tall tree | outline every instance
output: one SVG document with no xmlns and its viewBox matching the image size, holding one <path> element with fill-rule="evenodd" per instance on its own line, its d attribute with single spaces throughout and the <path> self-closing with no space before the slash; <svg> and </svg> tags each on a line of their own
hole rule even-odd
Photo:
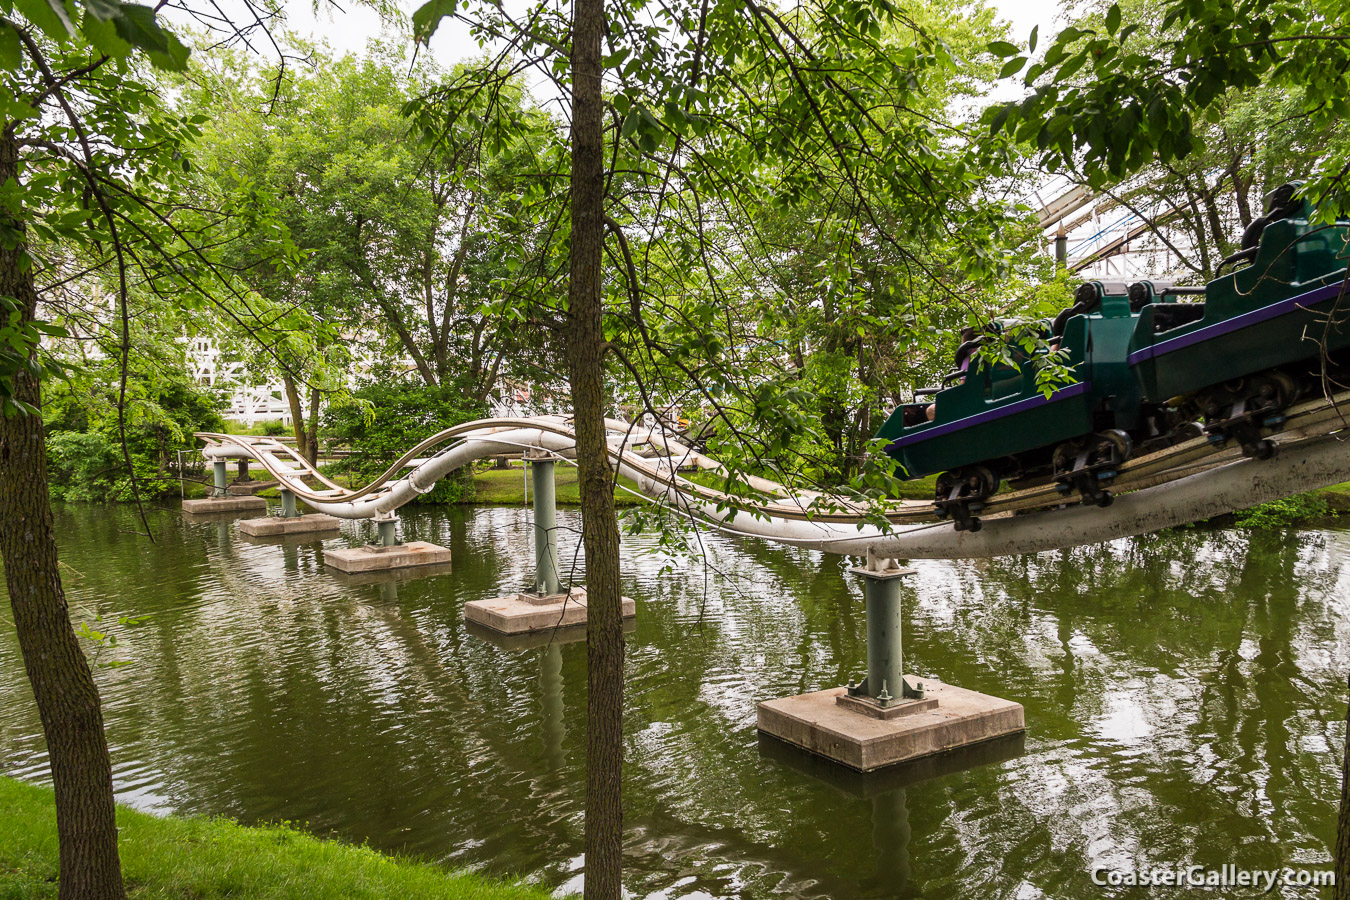
<svg viewBox="0 0 1350 900">
<path fill-rule="evenodd" d="M 572 34 L 571 241 L 566 339 L 575 427 L 588 592 L 587 644 L 588 650 L 587 751 L 585 849 L 587 861 L 585 895 L 588 900 L 610 900 L 621 896 L 622 810 L 621 788 L 624 643 L 620 589 L 619 536 L 614 503 L 613 475 L 606 438 L 605 341 L 602 272 L 605 225 L 605 157 L 604 153 L 601 42 L 606 26 L 603 0 L 576 0 Z"/>
<path fill-rule="evenodd" d="M 466 118 L 420 143 L 421 130 L 403 112 L 405 98 L 434 86 L 443 76 L 431 63 L 410 64 L 398 49 L 373 41 L 365 58 L 331 57 L 317 48 L 308 55 L 310 68 L 290 67 L 284 74 L 258 70 L 233 54 L 204 54 L 187 80 L 191 105 L 213 115 L 197 147 L 208 173 L 227 193 L 268 197 L 306 258 L 302 266 L 276 268 L 274 261 L 242 246 L 236 264 L 259 295 L 244 314 L 257 324 L 253 334 L 240 335 L 232 322 L 223 323 L 242 353 L 260 331 L 283 362 L 281 375 L 302 453 L 314 451 L 315 410 L 326 392 L 339 391 L 359 362 L 410 372 L 428 386 L 468 392 L 475 403 L 485 400 L 502 374 L 519 368 L 512 356 L 522 348 L 511 318 L 484 311 L 510 300 L 514 279 L 506 263 L 531 236 L 516 228 L 512 193 L 502 188 L 530 156 L 529 143 L 536 131 L 551 132 L 553 124 L 525 105 L 522 86 L 510 82 L 496 99 L 495 114 L 517 123 L 520 135 L 508 142 L 492 142 Z M 259 371 L 277 368 L 265 357 Z"/>
<path fill-rule="evenodd" d="M 457 78 L 436 92 L 447 123 L 470 99 L 492 94 L 510 74 L 532 64 L 570 100 L 570 142 L 541 156 L 540 174 L 521 187 L 523 210 L 551 221 L 544 240 L 519 267 L 548 284 L 561 257 L 569 277 L 567 309 L 535 304 L 520 314 L 557 333 L 566 350 L 582 483 L 583 542 L 587 554 L 589 695 L 586 850 L 588 898 L 620 897 L 623 638 L 619 628 L 617 535 L 603 419 L 620 372 L 652 415 L 667 412 L 663 397 L 683 396 L 708 410 L 726 439 L 743 444 L 729 481 L 753 490 L 745 476 L 754 466 L 773 465 L 810 437 L 806 392 L 789 373 L 784 347 L 759 332 L 747 298 L 766 286 L 756 252 L 769 244 L 753 232 L 759 207 L 813 205 L 828 212 L 818 231 L 842 234 L 838 246 L 853 247 L 859 239 L 885 244 L 910 271 L 934 271 L 936 259 L 971 281 L 987 280 L 1007 265 L 989 248 L 1006 219 L 1007 203 L 976 196 L 981 174 L 1007 158 L 986 159 L 980 141 L 935 119 L 924 98 L 930 79 L 948 78 L 957 64 L 948 46 L 889 2 L 866 0 L 803 4 L 788 14 L 749 0 L 674 2 L 654 11 L 638 0 L 540 3 L 519 19 L 501 5 L 432 0 L 413 16 L 418 38 L 427 39 L 446 15 L 459 15 L 484 39 L 506 47 L 491 63 Z M 932 258 L 914 251 L 954 227 L 958 217 L 971 232 Z M 933 278 L 943 306 L 960 302 L 947 279 Z M 931 311 L 915 308 L 912 333 L 931 331 Z M 546 163 L 561 157 L 568 165 L 551 170 Z"/>
<path fill-rule="evenodd" d="M 155 24 L 120 4 L 84 19 L 82 36 L 61 9 L 30 3 L 21 17 L 0 17 L 0 43 L 5 49 L 0 80 L 0 187 L 6 196 L 0 214 L 0 295 L 8 320 L 8 339 L 0 348 L 4 378 L 0 416 L 0 546 L 16 631 L 46 738 L 56 799 L 60 897 L 120 900 L 125 894 L 120 872 L 111 770 L 98 691 L 70 620 L 61 581 L 47 483 L 45 439 L 41 415 L 39 321 L 34 236 L 95 249 L 94 260 L 113 252 L 125 294 L 129 250 L 118 231 L 128 216 L 139 216 L 121 175 L 166 162 L 168 158 L 110 150 L 95 143 L 101 126 L 121 127 L 129 140 L 175 144 L 182 133 L 178 123 L 146 123 L 118 108 L 118 96 L 132 104 L 148 96 L 144 86 L 128 78 L 123 63 L 132 50 L 130 28 L 149 25 L 139 40 L 164 65 L 182 65 L 183 47 Z"/>
<path fill-rule="evenodd" d="M 47 488 L 46 453 L 39 383 L 31 365 L 14 371 L 8 405 L 0 419 L 0 545 L 15 628 L 44 729 L 56 795 L 59 846 L 60 894 L 62 898 L 124 898 L 121 879 L 110 765 L 98 691 L 71 622 L 59 574 L 52 514 Z M 36 318 L 38 296 L 32 273 L 23 208 L 10 206 L 0 216 L 5 245 L 0 248 L 0 293 L 20 329 Z M 19 148 L 12 120 L 0 137 L 0 184 L 20 184 Z M 21 348 L 31 362 L 38 348 Z"/>
<path fill-rule="evenodd" d="M 230 222 L 211 212 L 193 183 L 186 147 L 202 121 L 166 114 L 146 77 L 149 65 L 176 71 L 185 65 L 188 49 L 158 23 L 151 8 L 117 0 L 86 5 L 66 0 L 22 0 L 0 18 L 0 300 L 7 320 L 0 330 L 0 544 L 16 630 L 49 748 L 60 852 L 59 897 L 74 900 L 119 900 L 126 895 L 120 874 L 111 769 L 97 688 L 72 627 L 61 583 L 48 491 L 39 378 L 50 369 L 39 336 L 52 330 L 42 319 L 42 296 L 74 280 L 111 285 L 120 356 L 116 406 L 123 461 L 135 492 L 136 479 L 125 437 L 133 292 L 144 289 L 189 307 L 209 300 L 208 281 L 223 294 L 231 289 L 229 277 L 212 265 L 207 248 L 229 240 Z M 81 260 L 82 269 L 71 275 L 57 261 Z"/>
</svg>

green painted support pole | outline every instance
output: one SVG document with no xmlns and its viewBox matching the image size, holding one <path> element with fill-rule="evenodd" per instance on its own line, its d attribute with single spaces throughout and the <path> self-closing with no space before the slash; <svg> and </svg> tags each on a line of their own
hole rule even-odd
<svg viewBox="0 0 1350 900">
<path fill-rule="evenodd" d="M 903 680 L 902 625 L 900 591 L 900 577 L 896 575 L 878 577 L 874 574 L 864 574 L 864 584 L 867 636 L 867 675 L 868 695 L 883 704 L 903 696 Z"/>
<path fill-rule="evenodd" d="M 531 459 L 534 500 L 533 506 L 536 566 L 536 593 L 548 595 L 561 593 L 561 584 L 559 574 L 556 524 L 555 465 L 553 459 Z"/>
<path fill-rule="evenodd" d="M 297 509 L 296 498 L 295 494 L 291 491 L 283 488 L 280 492 L 282 508 L 281 517 L 290 518 L 297 517 L 300 515 Z"/>
<path fill-rule="evenodd" d="M 849 570 L 863 577 L 867 638 L 867 675 L 861 685 L 849 685 L 849 694 L 854 697 L 867 697 L 885 707 L 908 696 L 923 697 L 923 692 L 920 685 L 912 695 L 907 689 L 903 677 L 902 628 L 900 579 L 912 573 L 916 570 L 901 567 L 896 560 L 877 557 L 869 550 L 866 564 Z"/>
<path fill-rule="evenodd" d="M 227 464 L 225 460 L 221 459 L 213 460 L 214 490 L 214 497 L 225 497 L 227 493 Z"/>
<path fill-rule="evenodd" d="M 385 546 L 395 546 L 398 544 L 397 535 L 397 517 L 392 516 L 388 519 L 376 520 L 378 528 L 380 545 Z"/>
<path fill-rule="evenodd" d="M 250 480 L 249 471 L 249 458 L 240 458 L 237 464 L 237 480 L 242 482 Z"/>
<path fill-rule="evenodd" d="M 1063 268 L 1067 267 L 1068 257 L 1068 237 L 1061 222 L 1054 240 L 1055 255 L 1058 267 Z"/>
</svg>

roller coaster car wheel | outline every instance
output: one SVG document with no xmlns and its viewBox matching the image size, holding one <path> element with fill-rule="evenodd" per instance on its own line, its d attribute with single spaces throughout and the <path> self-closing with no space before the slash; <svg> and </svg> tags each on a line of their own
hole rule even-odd
<svg viewBox="0 0 1350 900">
<path fill-rule="evenodd" d="M 1258 459 L 1270 459 L 1277 449 L 1274 443 L 1262 437 L 1261 430 L 1274 419 L 1287 407 L 1297 399 L 1300 392 L 1297 380 L 1285 372 L 1269 371 L 1229 382 L 1206 391 L 1200 401 L 1207 421 L 1204 430 L 1214 440 L 1225 441 L 1231 437 L 1239 442 L 1245 456 Z"/>
<path fill-rule="evenodd" d="M 1133 441 L 1125 431 L 1111 429 L 1061 444 L 1055 450 L 1052 457 L 1054 479 L 1061 485 L 1060 490 L 1065 493 L 1077 489 L 1083 503 L 1105 507 L 1113 502 L 1113 495 L 1102 487 L 1116 477 L 1119 467 L 1133 455 Z"/>
<path fill-rule="evenodd" d="M 1096 445 L 1094 449 L 1100 463 L 1114 467 L 1122 464 L 1131 457 L 1133 450 L 1133 442 L 1127 433 L 1118 429 L 1110 429 L 1096 435 Z"/>
<path fill-rule="evenodd" d="M 979 519 L 973 515 L 983 507 L 983 502 L 997 490 L 999 479 L 988 466 L 975 465 L 942 473 L 936 482 L 935 501 L 940 517 L 952 519 L 957 531 L 978 532 L 982 526 Z"/>
</svg>

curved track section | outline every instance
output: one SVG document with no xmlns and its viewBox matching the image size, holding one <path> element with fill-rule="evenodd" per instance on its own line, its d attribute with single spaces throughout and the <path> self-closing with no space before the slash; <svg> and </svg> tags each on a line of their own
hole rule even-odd
<svg viewBox="0 0 1350 900">
<path fill-rule="evenodd" d="M 635 482 L 643 495 L 699 522 L 729 533 L 844 554 L 914 558 L 983 558 L 1080 546 L 1180 525 L 1350 479 L 1350 431 L 1339 404 L 1350 401 L 1350 393 L 1299 404 L 1271 437 L 1279 449 L 1272 460 L 1243 459 L 1236 451 L 1197 439 L 1129 461 L 1112 487 L 1120 495 L 1108 509 L 1066 504 L 1053 485 L 1042 484 L 995 496 L 986 506 L 981 532 L 957 532 L 950 523 L 937 520 L 932 503 L 905 500 L 878 509 L 808 491 L 795 491 L 765 478 L 750 479 L 757 498 L 735 498 L 684 479 L 676 471 L 685 464 L 716 472 L 723 467 L 664 432 L 610 420 L 609 454 L 621 473 Z M 559 417 L 480 420 L 446 430 L 422 442 L 371 483 L 356 489 L 345 488 L 324 477 L 289 447 L 273 439 L 202 433 L 207 460 L 251 458 L 312 508 L 332 515 L 356 519 L 387 515 L 432 489 L 437 481 L 462 466 L 495 455 L 532 450 L 565 459 L 574 452 L 574 439 L 568 421 Z"/>
</svg>

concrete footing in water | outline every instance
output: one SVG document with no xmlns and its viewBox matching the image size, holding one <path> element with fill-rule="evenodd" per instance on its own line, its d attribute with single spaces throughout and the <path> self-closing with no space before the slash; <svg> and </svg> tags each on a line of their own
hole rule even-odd
<svg viewBox="0 0 1350 900">
<path fill-rule="evenodd" d="M 759 731 L 857 771 L 869 772 L 906 761 L 949 751 L 1025 731 L 1024 709 L 1019 703 L 925 679 L 922 699 L 901 700 L 886 708 L 861 710 L 862 704 L 843 687 L 758 703 L 757 712 Z"/>
<path fill-rule="evenodd" d="M 242 520 L 238 522 L 239 531 L 243 534 L 256 537 L 265 537 L 298 534 L 323 533 L 335 533 L 339 531 L 339 519 L 325 514 L 308 514 L 287 517 L 275 516 Z"/>
<path fill-rule="evenodd" d="M 226 496 L 182 501 L 182 512 L 196 515 L 205 514 L 250 512 L 267 509 L 267 502 L 264 498 L 252 496 Z"/>
<path fill-rule="evenodd" d="M 546 631 L 584 624 L 587 620 L 587 598 L 585 588 L 573 587 L 570 592 L 553 594 L 521 593 L 492 599 L 467 602 L 464 606 L 464 620 L 502 634 L 515 635 Z M 625 596 L 622 600 L 622 614 L 625 619 L 635 617 L 635 601 Z"/>
<path fill-rule="evenodd" d="M 368 545 L 356 548 L 325 550 L 324 555 L 325 564 L 346 573 L 359 573 L 434 565 L 448 565 L 451 561 L 451 550 L 423 541 L 386 545 Z"/>
<path fill-rule="evenodd" d="M 1019 703 L 903 673 L 901 581 L 916 571 L 899 565 L 897 560 L 879 558 L 869 552 L 865 565 L 849 570 L 863 578 L 867 641 L 867 675 L 859 684 L 761 702 L 756 709 L 760 732 L 862 773 L 1026 731 L 1024 709 Z"/>
<path fill-rule="evenodd" d="M 245 482 L 238 481 L 228 484 L 227 493 L 232 496 L 248 496 L 255 495 L 265 490 L 278 487 L 279 482 L 275 480 L 252 480 Z"/>
</svg>

